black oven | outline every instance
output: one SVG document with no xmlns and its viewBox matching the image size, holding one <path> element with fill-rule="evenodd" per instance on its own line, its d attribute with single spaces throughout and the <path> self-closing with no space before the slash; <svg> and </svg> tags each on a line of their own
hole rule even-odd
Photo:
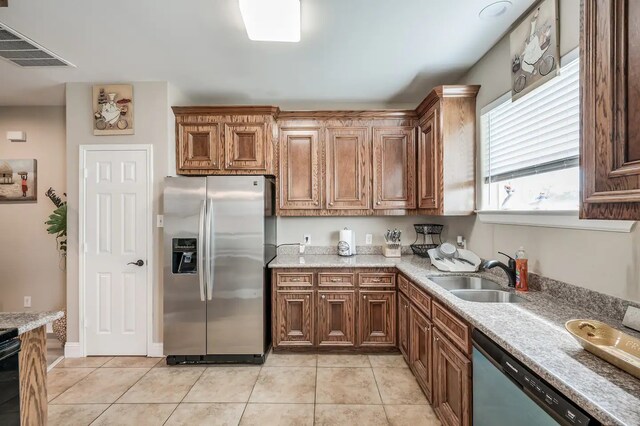
<svg viewBox="0 0 640 426">
<path fill-rule="evenodd" d="M 17 329 L 0 330 L 0 425 L 7 426 L 20 425 L 20 410 L 19 361 L 20 341 L 17 336 Z"/>
</svg>

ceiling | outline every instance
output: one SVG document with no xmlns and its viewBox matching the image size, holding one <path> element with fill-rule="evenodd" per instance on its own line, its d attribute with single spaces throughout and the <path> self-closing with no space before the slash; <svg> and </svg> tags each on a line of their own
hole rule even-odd
<svg viewBox="0 0 640 426">
<path fill-rule="evenodd" d="M 9 8 L 0 8 L 0 21 L 18 31 L 77 66 L 73 68 L 46 68 L 24 69 L 0 59 L 0 105 L 64 105 L 64 82 L 83 82 L 169 81 L 195 104 L 276 104 L 286 108 L 352 108 L 358 105 L 401 107 L 417 104 L 435 84 L 453 83 L 487 51 L 534 0 L 512 0 L 513 6 L 503 16 L 490 20 L 480 20 L 478 12 L 493 0 L 302 0 L 302 40 L 298 43 L 253 42 L 247 38 L 236 0 L 113 0 L 109 1 L 77 0 L 9 0 Z"/>
</svg>

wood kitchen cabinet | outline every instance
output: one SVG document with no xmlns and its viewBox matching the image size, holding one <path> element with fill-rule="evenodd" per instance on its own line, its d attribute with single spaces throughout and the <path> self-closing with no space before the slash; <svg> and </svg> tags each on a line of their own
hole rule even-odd
<svg viewBox="0 0 640 426">
<path fill-rule="evenodd" d="M 433 406 L 436 413 L 444 425 L 449 426 L 462 425 L 466 426 L 471 424 L 471 361 L 447 339 L 439 329 L 435 328 L 433 332 Z"/>
<path fill-rule="evenodd" d="M 274 173 L 274 141 L 277 128 L 275 121 L 279 109 L 275 107 L 249 106 L 245 107 L 173 107 L 176 120 L 176 172 L 181 175 L 214 175 L 257 174 L 266 175 Z"/>
<path fill-rule="evenodd" d="M 332 346 L 355 346 L 356 323 L 355 296 L 355 290 L 337 291 L 330 291 L 320 290 L 318 293 L 318 345 L 323 346 L 327 345 Z"/>
<path fill-rule="evenodd" d="M 359 303 L 360 315 L 359 326 L 360 324 L 360 340 L 359 344 L 363 346 L 396 345 L 396 334 L 395 325 L 396 317 L 395 313 L 396 297 L 396 291 L 361 291 Z"/>
<path fill-rule="evenodd" d="M 432 372 L 432 362 L 433 358 L 432 341 L 432 325 L 425 315 L 420 312 L 417 308 L 411 305 L 410 312 L 410 339 L 410 358 L 409 363 L 429 402 L 432 402 L 432 391 L 433 387 Z"/>
<path fill-rule="evenodd" d="M 295 291 L 278 290 L 276 293 L 275 328 L 274 339 L 277 346 L 314 346 L 314 326 L 315 320 L 314 313 L 315 309 L 314 302 L 314 292 L 309 290 Z"/>
<path fill-rule="evenodd" d="M 289 210 L 301 209 L 306 210 L 317 210 L 322 209 L 320 163 L 321 156 L 320 149 L 320 128 L 291 128 L 285 127 L 280 129 L 279 160 L 280 182 L 280 209 Z"/>
<path fill-rule="evenodd" d="M 410 339 L 409 340 L 410 328 L 410 303 L 408 298 L 402 293 L 398 293 L 398 305 L 397 309 L 398 315 L 398 346 L 407 364 L 410 364 L 410 349 L 409 345 Z"/>
<path fill-rule="evenodd" d="M 581 50 L 581 147 L 581 200 L 580 217 L 584 219 L 617 219 L 640 220 L 640 96 L 640 38 L 638 32 L 640 25 L 640 2 L 619 0 L 582 1 Z"/>
<path fill-rule="evenodd" d="M 409 127 L 399 127 L 381 128 L 373 127 L 373 209 L 414 209 L 416 205 L 415 185 L 416 187 L 415 171 L 416 167 L 415 128 Z"/>
<path fill-rule="evenodd" d="M 418 213 L 428 215 L 468 215 L 473 213 L 475 208 L 475 149 L 476 97 L 480 86 L 453 85 L 436 87 L 416 109 L 419 118 L 418 133 L 417 173 L 418 197 Z"/>
<path fill-rule="evenodd" d="M 340 128 L 328 128 L 326 132 L 326 208 L 330 210 L 370 209 L 370 170 L 371 166 L 370 145 L 367 128 L 342 127 Z"/>
<path fill-rule="evenodd" d="M 215 123 L 205 124 L 200 125 L 194 124 L 184 124 L 180 123 L 177 127 L 178 147 L 176 160 L 178 170 L 211 171 L 220 170 L 222 166 L 220 131 L 219 124 Z"/>
</svg>

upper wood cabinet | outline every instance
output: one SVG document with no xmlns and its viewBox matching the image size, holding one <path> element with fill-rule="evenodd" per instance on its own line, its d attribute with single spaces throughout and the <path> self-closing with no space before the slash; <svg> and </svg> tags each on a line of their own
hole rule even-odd
<svg viewBox="0 0 640 426">
<path fill-rule="evenodd" d="M 226 164 L 225 168 L 229 170 L 247 170 L 266 171 L 266 149 L 268 149 L 265 133 L 266 124 L 224 123 L 225 147 L 225 158 Z"/>
<path fill-rule="evenodd" d="M 475 208 L 475 178 L 476 98 L 480 86 L 470 86 L 455 85 L 436 87 L 416 109 L 419 119 L 418 156 L 418 213 L 429 215 L 468 215 L 473 213 Z"/>
<path fill-rule="evenodd" d="M 414 209 L 416 205 L 415 184 L 415 170 L 416 166 L 415 155 L 415 127 L 401 127 L 381 128 L 373 127 L 373 209 Z"/>
<path fill-rule="evenodd" d="M 199 125 L 195 124 L 183 124 L 179 123 L 177 127 L 178 146 L 176 161 L 178 170 L 220 170 L 222 166 L 220 135 L 220 129 L 217 123 Z"/>
<path fill-rule="evenodd" d="M 326 143 L 326 204 L 326 208 L 330 210 L 339 209 L 345 210 L 352 209 L 370 209 L 369 175 L 371 166 L 370 147 L 367 128 L 357 128 L 343 127 L 341 128 L 328 128 Z"/>
<path fill-rule="evenodd" d="M 280 129 L 279 160 L 280 209 L 321 209 L 320 147 L 320 128 L 301 129 L 284 127 Z"/>
<path fill-rule="evenodd" d="M 274 107 L 250 106 L 252 107 L 172 107 L 176 118 L 176 173 L 182 175 L 274 174 L 274 142 L 277 132 L 275 120 L 278 110 Z"/>
<path fill-rule="evenodd" d="M 581 121 L 582 125 L 581 142 L 581 202 L 580 217 L 587 219 L 619 219 L 640 220 L 640 38 L 637 31 L 640 26 L 640 2 L 623 0 L 582 1 L 581 68 Z"/>
</svg>

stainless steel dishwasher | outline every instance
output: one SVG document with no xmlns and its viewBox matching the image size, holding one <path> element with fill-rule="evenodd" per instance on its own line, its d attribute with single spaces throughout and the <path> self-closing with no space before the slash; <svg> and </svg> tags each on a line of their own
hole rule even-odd
<svg viewBox="0 0 640 426">
<path fill-rule="evenodd" d="M 591 426 L 600 424 L 538 376 L 513 358 L 499 346 L 477 330 L 472 332 L 473 346 L 473 426 L 535 426 L 558 425 Z"/>
</svg>

